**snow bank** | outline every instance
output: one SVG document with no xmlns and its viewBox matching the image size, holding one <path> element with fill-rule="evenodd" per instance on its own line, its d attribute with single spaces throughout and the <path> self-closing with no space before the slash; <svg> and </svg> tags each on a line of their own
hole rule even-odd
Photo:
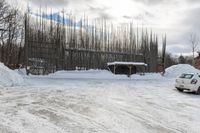
<svg viewBox="0 0 200 133">
<path fill-rule="evenodd" d="M 175 78 L 183 73 L 200 73 L 200 71 L 193 67 L 193 66 L 186 64 L 177 64 L 179 65 L 174 65 L 170 67 L 165 70 L 166 71 L 165 76 L 168 77 Z"/>
<path fill-rule="evenodd" d="M 128 65 L 141 66 L 146 66 L 148 65 L 142 62 L 108 62 L 107 65 Z"/>
<path fill-rule="evenodd" d="M 26 70 L 25 68 L 20 68 L 22 69 L 15 69 L 14 71 L 18 73 L 18 74 L 23 76 L 27 75 Z"/>
<path fill-rule="evenodd" d="M 23 82 L 23 78 L 16 72 L 12 70 L 11 70 L 2 63 L 0 63 L 0 86 L 9 86 L 18 85 L 22 83 Z"/>
<path fill-rule="evenodd" d="M 82 70 L 80 71 L 59 71 L 55 73 L 48 75 L 46 75 L 50 78 L 65 79 L 101 79 L 105 80 L 116 79 L 159 79 L 163 77 L 160 74 L 156 73 L 147 73 L 143 76 L 142 76 L 138 74 L 134 74 L 130 76 L 132 77 L 127 77 L 127 75 L 115 75 L 109 71 L 107 70 L 85 70 L 87 71 Z"/>
</svg>

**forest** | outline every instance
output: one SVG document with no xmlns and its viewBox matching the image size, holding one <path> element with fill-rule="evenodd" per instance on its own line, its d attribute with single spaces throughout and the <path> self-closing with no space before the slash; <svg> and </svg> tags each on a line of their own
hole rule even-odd
<svg viewBox="0 0 200 133">
<path fill-rule="evenodd" d="M 177 63 L 169 53 L 165 53 L 166 39 L 166 35 L 159 39 L 158 36 L 152 29 L 148 29 L 144 27 L 138 27 L 132 22 L 125 24 L 117 25 L 110 22 L 103 18 L 102 19 L 90 20 L 88 16 L 85 15 L 79 19 L 72 15 L 67 15 L 63 12 L 59 13 L 45 12 L 40 9 L 36 14 L 29 11 L 22 13 L 17 8 L 11 8 L 5 1 L 1 1 L 0 4 L 0 46 L 0 61 L 9 67 L 15 69 L 21 67 L 31 67 L 36 74 L 40 68 L 47 73 L 54 72 L 58 70 L 92 69 L 106 69 L 107 62 L 118 61 L 126 61 L 143 62 L 148 64 L 147 72 L 157 72 L 160 65 L 162 65 L 166 67 Z M 164 50 L 159 50 L 159 45 L 163 46 Z M 163 44 L 158 44 L 160 39 L 162 40 Z"/>
</svg>

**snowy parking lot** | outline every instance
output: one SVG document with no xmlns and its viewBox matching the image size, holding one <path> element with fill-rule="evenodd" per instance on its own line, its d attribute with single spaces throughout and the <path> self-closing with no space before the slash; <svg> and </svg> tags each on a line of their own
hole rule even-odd
<svg viewBox="0 0 200 133">
<path fill-rule="evenodd" d="M 23 76 L 24 80 L 23 84 L 17 85 L 10 87 L 0 87 L 0 131 L 3 133 L 82 133 L 94 133 L 92 132 L 102 133 L 174 133 L 172 132 L 197 133 L 200 131 L 200 96 L 190 93 L 179 93 L 174 87 L 174 78 L 160 76 L 160 74 L 147 74 L 144 76 L 134 75 L 130 78 L 123 76 L 116 76 L 106 71 L 99 71 L 92 70 L 88 71 L 63 71 L 47 76 Z"/>
</svg>

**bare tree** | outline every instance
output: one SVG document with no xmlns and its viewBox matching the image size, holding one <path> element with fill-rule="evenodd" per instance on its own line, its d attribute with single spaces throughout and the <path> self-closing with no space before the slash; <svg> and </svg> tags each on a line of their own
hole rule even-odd
<svg viewBox="0 0 200 133">
<path fill-rule="evenodd" d="M 110 23 L 105 19 L 97 19 L 93 21 L 84 16 L 84 18 L 79 21 L 78 26 L 75 17 L 70 15 L 66 18 L 70 20 L 67 27 L 64 25 L 65 17 L 58 14 L 58 21 L 53 20 L 53 18 L 49 21 L 45 21 L 42 17 L 38 18 L 33 17 L 29 16 L 26 20 L 25 40 L 26 65 L 31 66 L 37 65 L 37 60 L 31 60 L 34 59 L 41 59 L 45 60 L 46 64 L 41 64 L 44 68 L 50 72 L 52 68 L 65 69 L 70 69 L 68 70 L 77 69 L 106 69 L 106 62 L 117 61 L 137 61 L 144 62 L 148 64 L 148 71 L 154 72 L 157 70 L 158 42 L 158 37 L 151 31 L 141 29 L 141 35 L 137 27 L 137 35 L 135 32 L 135 26 L 131 23 L 117 26 Z M 63 21 L 63 25 L 59 24 L 61 19 Z M 61 65 L 63 61 L 66 63 L 65 66 Z M 57 53 L 53 53 L 55 48 Z M 62 52 L 64 56 L 60 56 Z M 64 48 L 59 46 L 64 45 Z M 38 70 L 42 67 L 38 67 Z"/>
<path fill-rule="evenodd" d="M 199 41 L 199 37 L 194 33 L 190 33 L 189 38 L 189 40 L 192 50 L 193 64 L 194 66 L 194 54 L 198 47 Z"/>
<path fill-rule="evenodd" d="M 7 4 L 5 0 L 1 0 L 3 1 L 0 1 L 0 45 L 1 49 L 0 53 L 0 61 L 5 63 L 5 64 L 9 66 L 11 64 L 19 64 L 19 60 L 21 56 L 19 53 L 22 51 L 23 31 L 23 17 L 20 13 L 16 8 L 12 8 Z M 20 46 L 17 45 L 19 44 Z M 20 45 L 19 43 L 20 41 Z M 19 57 L 18 55 L 19 54 Z M 18 59 L 17 58 L 18 56 Z"/>
</svg>

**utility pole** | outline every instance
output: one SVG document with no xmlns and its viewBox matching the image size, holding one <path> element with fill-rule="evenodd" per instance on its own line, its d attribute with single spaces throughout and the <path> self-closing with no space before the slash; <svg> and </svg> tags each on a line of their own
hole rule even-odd
<svg viewBox="0 0 200 133">
<path fill-rule="evenodd" d="M 163 76 L 165 73 L 165 61 L 166 47 L 166 34 L 163 40 L 162 54 L 162 62 L 163 72 Z"/>
</svg>

